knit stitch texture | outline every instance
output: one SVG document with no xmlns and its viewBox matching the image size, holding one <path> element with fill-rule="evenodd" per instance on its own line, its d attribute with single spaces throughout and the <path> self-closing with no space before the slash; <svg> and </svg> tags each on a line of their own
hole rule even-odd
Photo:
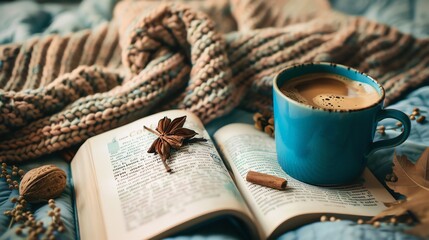
<svg viewBox="0 0 429 240">
<path fill-rule="evenodd" d="M 63 36 L 53 35 L 30 39 L 24 42 L 0 46 L 0 159 L 13 162 L 27 160 L 78 145 L 90 137 L 158 111 L 171 108 L 181 108 L 196 113 L 205 123 L 230 111 L 238 106 L 253 110 L 271 108 L 272 76 L 285 67 L 293 64 L 316 61 L 326 61 L 344 64 L 365 72 L 379 81 L 386 89 L 386 104 L 392 103 L 409 91 L 425 83 L 429 78 L 429 39 L 416 39 L 393 28 L 358 17 L 347 17 L 330 11 L 326 1 L 303 1 L 301 8 L 291 8 L 291 1 L 282 0 L 272 1 L 231 0 L 201 2 L 160 4 L 155 2 L 133 1 L 122 1 L 115 6 L 114 20 L 93 30 L 86 30 Z"/>
</svg>

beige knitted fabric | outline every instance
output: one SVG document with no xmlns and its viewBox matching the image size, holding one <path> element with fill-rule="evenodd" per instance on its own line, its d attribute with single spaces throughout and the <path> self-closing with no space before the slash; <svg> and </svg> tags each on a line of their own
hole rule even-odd
<svg viewBox="0 0 429 240">
<path fill-rule="evenodd" d="M 360 18 L 346 17 L 319 9 L 329 9 L 325 1 L 312 1 L 314 8 L 282 11 L 291 8 L 291 1 L 282 0 L 270 5 L 267 1 L 249 1 L 219 1 L 219 5 L 212 3 L 164 4 L 128 1 L 120 2 L 115 10 L 115 20 L 96 29 L 83 31 L 65 36 L 48 36 L 31 39 L 23 43 L 0 46 L 0 158 L 9 161 L 23 161 L 81 144 L 87 138 L 155 112 L 169 108 L 183 108 L 194 112 L 205 122 L 221 116 L 239 105 L 251 109 L 271 108 L 272 75 L 290 64 L 314 61 L 328 61 L 345 64 L 365 72 L 379 80 L 386 89 L 386 100 L 389 104 L 406 92 L 424 83 L 429 77 L 429 39 L 418 40 L 389 27 Z M 234 29 L 238 31 L 223 33 Z"/>
</svg>

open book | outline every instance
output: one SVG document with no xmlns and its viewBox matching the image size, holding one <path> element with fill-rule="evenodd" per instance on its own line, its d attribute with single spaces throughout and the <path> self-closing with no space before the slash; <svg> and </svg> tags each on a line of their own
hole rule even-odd
<svg viewBox="0 0 429 240">
<path fill-rule="evenodd" d="M 172 110 L 150 116 L 88 139 L 81 147 L 71 163 L 72 175 L 76 197 L 76 205 L 81 239 L 137 239 L 160 238 L 168 236 L 195 225 L 220 216 L 232 216 L 240 219 L 254 238 L 264 239 L 277 236 L 286 231 L 309 222 L 319 219 L 322 214 L 345 216 L 372 216 L 385 209 L 383 202 L 390 202 L 394 200 L 391 196 L 367 169 L 362 178 L 350 186 L 323 188 L 302 183 L 290 177 L 283 172 L 276 160 L 275 145 L 274 139 L 246 124 L 230 124 L 218 130 L 213 136 L 222 159 L 200 120 L 194 114 L 180 110 Z M 156 136 L 143 128 L 145 126 L 155 129 L 159 120 L 165 116 L 173 119 L 187 114 L 186 127 L 194 130 L 209 141 L 189 144 L 172 154 L 168 162 L 173 170 L 171 174 L 166 172 L 159 156 L 146 153 Z M 245 177 L 249 170 L 283 177 L 288 180 L 288 189 L 284 191 L 276 190 L 246 182 Z"/>
</svg>

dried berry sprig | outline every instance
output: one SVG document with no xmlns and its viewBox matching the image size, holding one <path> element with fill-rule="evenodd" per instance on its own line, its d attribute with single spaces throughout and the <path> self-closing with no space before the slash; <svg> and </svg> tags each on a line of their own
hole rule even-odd
<svg viewBox="0 0 429 240">
<path fill-rule="evenodd" d="M 425 111 L 422 111 L 418 108 L 414 108 L 412 113 L 409 116 L 410 120 L 416 120 L 417 123 L 424 123 L 426 119 L 426 117 L 420 113 L 422 113 Z"/>
<path fill-rule="evenodd" d="M 14 165 L 12 167 L 10 171 L 8 171 L 7 167 L 8 167 L 6 163 L 5 162 L 1 162 L 1 169 L 0 178 L 4 178 L 6 181 L 9 187 L 9 189 L 18 189 L 19 187 L 19 182 L 22 178 L 25 172 L 21 169 Z"/>
<path fill-rule="evenodd" d="M 22 235 L 26 230 L 27 239 L 33 239 L 35 240 L 40 238 L 43 239 L 55 239 L 55 232 L 64 232 L 65 230 L 64 224 L 61 218 L 60 212 L 60 208 L 56 207 L 54 198 L 49 200 L 49 207 L 53 210 L 49 210 L 48 215 L 53 219 L 47 229 L 42 221 L 36 221 L 34 215 L 28 209 L 26 200 L 22 196 L 11 198 L 11 202 L 16 203 L 14 209 L 5 212 L 5 215 L 10 216 L 15 222 L 20 224 L 17 228 L 15 232 L 18 235 Z"/>
<path fill-rule="evenodd" d="M 410 120 L 416 120 L 417 123 L 422 124 L 426 122 L 426 117 L 421 114 L 426 112 L 424 111 L 423 111 L 418 108 L 414 108 L 412 113 L 410 114 L 409 115 Z M 399 130 L 403 131 L 402 122 L 399 121 L 395 123 L 395 126 L 389 127 L 387 127 L 383 125 L 378 126 L 377 128 L 377 132 L 383 136 L 386 134 L 385 130 L 396 130 L 401 129 Z"/>
<path fill-rule="evenodd" d="M 260 113 L 258 112 L 253 115 L 254 124 L 255 128 L 259 130 L 264 132 L 272 137 L 274 137 L 274 122 L 273 113 L 271 112 L 266 111 L 262 113 Z"/>
<path fill-rule="evenodd" d="M 359 219 L 355 222 L 359 225 L 366 224 L 372 225 L 375 228 L 379 228 L 381 225 L 381 223 L 393 225 L 397 225 L 399 223 L 403 223 L 409 225 L 415 223 L 411 215 L 406 214 L 400 217 L 389 217 L 380 221 L 377 220 L 373 221 L 370 220 L 366 221 L 362 219 Z M 341 219 L 333 216 L 329 217 L 323 214 L 320 218 L 320 222 L 330 222 L 341 221 Z"/>
<path fill-rule="evenodd" d="M 46 237 L 47 239 L 51 239 L 55 237 L 55 232 L 63 232 L 65 231 L 65 227 L 63 222 L 61 218 L 61 210 L 60 208 L 56 206 L 55 201 L 53 198 L 48 201 L 49 207 L 52 209 L 48 212 L 48 216 L 50 216 L 52 220 L 46 231 Z"/>
<path fill-rule="evenodd" d="M 381 125 L 377 127 L 377 132 L 383 136 L 385 135 L 385 131 L 386 129 L 384 125 Z"/>
<path fill-rule="evenodd" d="M 396 130 L 401 129 L 399 130 L 403 131 L 402 124 L 401 122 L 398 122 L 394 125 L 396 126 L 391 127 L 387 127 L 383 125 L 381 125 L 377 127 L 377 132 L 383 136 L 386 134 L 385 130 Z"/>
<path fill-rule="evenodd" d="M 186 120 L 186 116 L 176 118 L 171 121 L 171 118 L 165 117 L 159 120 L 157 128 L 153 130 L 145 126 L 144 127 L 145 129 L 158 136 L 158 138 L 154 141 L 150 147 L 147 152 L 149 153 L 160 154 L 162 162 L 167 172 L 172 172 L 171 168 L 168 166 L 167 161 L 171 155 L 171 149 L 177 150 L 185 144 L 189 143 L 207 141 L 203 138 L 193 138 L 198 133 L 193 130 L 183 127 Z"/>
</svg>

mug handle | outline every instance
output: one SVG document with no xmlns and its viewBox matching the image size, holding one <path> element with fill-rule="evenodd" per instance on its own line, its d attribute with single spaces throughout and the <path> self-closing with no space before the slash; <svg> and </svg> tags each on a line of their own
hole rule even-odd
<svg viewBox="0 0 429 240">
<path fill-rule="evenodd" d="M 373 142 L 370 147 L 369 151 L 367 155 L 369 155 L 378 150 L 383 148 L 394 147 L 404 142 L 408 137 L 410 133 L 411 123 L 409 117 L 401 111 L 393 109 L 382 109 L 377 113 L 376 120 L 378 122 L 386 118 L 393 118 L 399 120 L 402 124 L 404 130 L 403 131 L 400 135 L 395 137 L 391 139 L 376 141 L 378 142 Z"/>
</svg>

